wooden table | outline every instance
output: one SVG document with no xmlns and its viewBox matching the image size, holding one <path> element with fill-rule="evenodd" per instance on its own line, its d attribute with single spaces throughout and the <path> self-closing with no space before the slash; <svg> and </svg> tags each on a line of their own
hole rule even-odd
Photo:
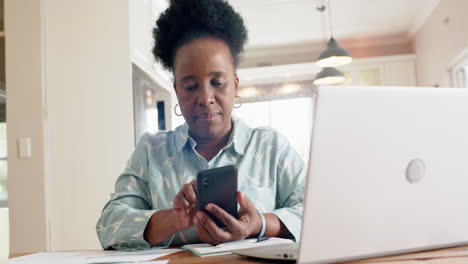
<svg viewBox="0 0 468 264">
<path fill-rule="evenodd" d="M 382 264 L 416 264 L 464 264 L 468 263 L 468 246 L 457 247 L 416 253 L 406 254 L 384 257 L 368 259 L 358 261 L 346 262 L 346 264 L 367 264 L 371 263 Z M 278 263 L 294 263 L 290 261 L 280 261 L 264 260 L 239 256 L 234 254 L 222 255 L 207 257 L 198 257 L 189 252 L 183 251 L 156 259 L 157 260 L 164 260 L 169 259 L 171 264 L 192 264 L 209 263 L 238 264 Z M 11 258 L 26 255 L 29 253 L 24 253 L 22 254 L 14 254 L 10 255 Z"/>
</svg>

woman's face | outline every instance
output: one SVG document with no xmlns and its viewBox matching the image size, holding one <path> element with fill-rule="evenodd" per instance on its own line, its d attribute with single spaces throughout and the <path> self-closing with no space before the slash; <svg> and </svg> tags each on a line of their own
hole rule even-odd
<svg viewBox="0 0 468 264">
<path fill-rule="evenodd" d="M 200 138 L 208 139 L 225 136 L 231 130 L 231 116 L 234 104 L 235 97 L 237 94 L 239 80 L 235 73 L 235 69 L 232 56 L 229 47 L 224 41 L 213 38 L 201 38 L 192 41 L 180 47 L 175 55 L 174 68 L 174 72 L 175 80 L 174 85 L 180 107 L 183 115 L 190 128 L 191 133 Z"/>
</svg>

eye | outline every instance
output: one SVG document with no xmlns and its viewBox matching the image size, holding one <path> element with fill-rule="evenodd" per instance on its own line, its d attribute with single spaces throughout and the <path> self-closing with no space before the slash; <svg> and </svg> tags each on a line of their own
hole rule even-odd
<svg viewBox="0 0 468 264">
<path fill-rule="evenodd" d="M 187 86 L 185 89 L 188 91 L 193 91 L 197 89 L 198 88 L 198 84 L 192 84 L 194 85 Z"/>
<path fill-rule="evenodd" d="M 211 83 L 212 86 L 218 88 L 222 87 L 224 84 L 224 82 L 217 80 L 213 80 Z"/>
</svg>

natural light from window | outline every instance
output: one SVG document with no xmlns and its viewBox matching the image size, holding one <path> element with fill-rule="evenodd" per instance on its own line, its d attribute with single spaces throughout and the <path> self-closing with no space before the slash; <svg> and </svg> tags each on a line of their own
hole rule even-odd
<svg viewBox="0 0 468 264">
<path fill-rule="evenodd" d="M 4 122 L 5 123 L 0 123 L 0 207 L 7 207 L 7 146 L 6 127 L 6 123 Z"/>
<path fill-rule="evenodd" d="M 250 127 L 268 126 L 273 128 L 285 135 L 291 144 L 305 161 L 308 162 L 312 124 L 313 104 L 314 102 L 312 97 L 301 97 L 303 98 L 286 99 L 270 101 L 247 103 L 242 104 L 240 108 L 234 110 L 234 114 L 246 122 Z"/>
<path fill-rule="evenodd" d="M 288 141 L 304 160 L 306 163 L 308 160 L 311 135 L 312 123 L 313 105 L 314 101 L 312 97 L 301 97 L 299 98 L 243 103 L 240 108 L 235 108 L 232 115 L 239 117 L 251 127 L 255 127 L 266 126 L 274 128 L 287 137 Z M 172 117 L 176 127 L 183 124 L 185 121 L 182 117 L 173 115 Z"/>
<path fill-rule="evenodd" d="M 463 77 L 464 82 L 463 87 L 466 88 L 468 88 L 468 64 L 464 66 L 463 70 L 464 76 L 463 74 L 464 78 Z"/>
</svg>

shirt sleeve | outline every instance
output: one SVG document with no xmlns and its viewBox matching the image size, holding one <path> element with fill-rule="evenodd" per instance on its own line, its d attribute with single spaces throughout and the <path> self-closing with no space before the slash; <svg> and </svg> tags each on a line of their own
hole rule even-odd
<svg viewBox="0 0 468 264">
<path fill-rule="evenodd" d="M 119 177 L 115 184 L 115 191 L 105 206 L 97 223 L 96 228 L 97 234 L 102 247 L 106 249 L 132 250 L 149 249 L 151 245 L 142 237 L 147 224 L 152 215 L 158 210 L 152 206 L 148 182 L 148 153 L 149 147 L 148 134 L 144 134 L 141 138 L 124 171 Z M 168 247 L 173 238 L 173 235 L 166 240 L 160 243 L 157 247 Z"/>
<path fill-rule="evenodd" d="M 278 162 L 277 181 L 277 209 L 272 212 L 274 214 L 278 217 L 294 237 L 297 243 L 300 238 L 302 220 L 304 199 L 304 193 L 306 173 L 306 168 L 303 160 L 300 156 L 284 137 L 280 135 L 278 142 L 280 157 Z"/>
</svg>

